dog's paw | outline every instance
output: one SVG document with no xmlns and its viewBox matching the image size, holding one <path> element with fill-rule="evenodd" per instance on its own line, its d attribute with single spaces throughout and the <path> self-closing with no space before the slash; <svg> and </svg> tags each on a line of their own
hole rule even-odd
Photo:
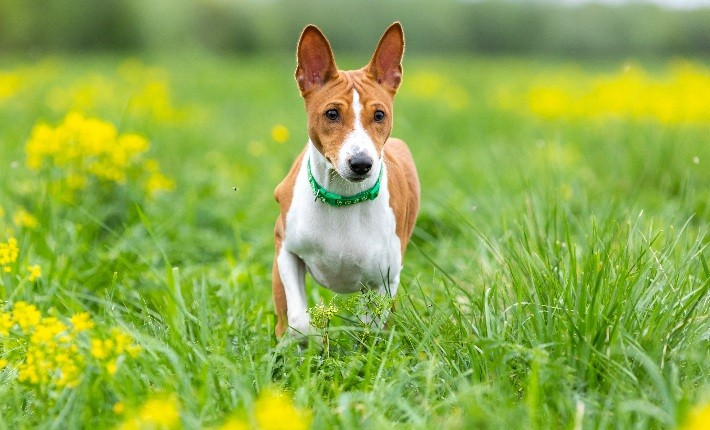
<svg viewBox="0 0 710 430">
<path fill-rule="evenodd" d="M 303 313 L 289 318 L 289 326 L 287 332 L 291 337 L 302 337 L 311 335 L 315 333 L 315 331 L 310 322 L 310 317 L 307 313 Z"/>
</svg>

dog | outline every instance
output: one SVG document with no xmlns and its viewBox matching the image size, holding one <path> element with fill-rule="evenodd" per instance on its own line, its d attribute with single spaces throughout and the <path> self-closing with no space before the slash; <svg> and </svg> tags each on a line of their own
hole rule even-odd
<svg viewBox="0 0 710 430">
<path fill-rule="evenodd" d="M 304 335 L 312 333 L 305 292 L 305 273 L 310 273 L 317 283 L 337 293 L 351 293 L 369 289 L 394 297 L 398 288 L 404 253 L 413 231 L 419 208 L 420 186 L 415 164 L 407 146 L 402 140 L 390 138 L 393 122 L 393 99 L 402 79 L 401 61 L 404 50 L 404 34 L 400 22 L 395 22 L 385 31 L 369 63 L 359 70 L 342 71 L 337 68 L 329 41 L 315 25 L 309 25 L 302 31 L 297 48 L 296 82 L 305 103 L 309 140 L 284 179 L 275 189 L 275 198 L 281 208 L 274 229 L 275 254 L 272 276 L 273 298 L 277 317 L 276 336 L 280 338 L 285 334 Z"/>
</svg>

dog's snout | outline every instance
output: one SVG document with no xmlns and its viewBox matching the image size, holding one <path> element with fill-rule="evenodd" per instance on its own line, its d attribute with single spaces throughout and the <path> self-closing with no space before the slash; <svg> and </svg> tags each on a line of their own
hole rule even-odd
<svg viewBox="0 0 710 430">
<path fill-rule="evenodd" d="M 363 153 L 357 153 L 347 161 L 351 170 L 355 173 L 359 175 L 364 175 L 370 171 L 373 165 L 373 161 L 371 157 Z"/>
</svg>

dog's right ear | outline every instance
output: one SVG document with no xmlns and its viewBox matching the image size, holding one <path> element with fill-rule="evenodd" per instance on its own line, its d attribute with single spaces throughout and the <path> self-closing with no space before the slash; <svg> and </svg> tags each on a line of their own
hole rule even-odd
<svg viewBox="0 0 710 430">
<path fill-rule="evenodd" d="M 308 25 L 303 31 L 299 40 L 297 50 L 297 65 L 295 76 L 302 95 L 325 84 L 329 80 L 337 76 L 338 71 L 329 42 L 320 30 L 315 25 Z"/>
</svg>

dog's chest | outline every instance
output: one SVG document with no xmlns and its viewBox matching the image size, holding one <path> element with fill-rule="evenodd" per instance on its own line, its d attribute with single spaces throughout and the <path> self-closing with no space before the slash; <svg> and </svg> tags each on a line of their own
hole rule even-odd
<svg viewBox="0 0 710 430">
<path fill-rule="evenodd" d="M 347 293 L 358 291 L 365 287 L 375 287 L 390 281 L 400 271 L 401 265 L 400 241 L 396 234 L 396 220 L 389 204 L 389 195 L 385 176 L 380 194 L 374 201 L 368 201 L 345 207 L 333 207 L 315 199 L 303 169 L 296 179 L 292 204 L 287 215 L 284 245 L 287 250 L 299 256 L 305 263 L 308 270 L 318 283 L 336 292 Z"/>
</svg>

